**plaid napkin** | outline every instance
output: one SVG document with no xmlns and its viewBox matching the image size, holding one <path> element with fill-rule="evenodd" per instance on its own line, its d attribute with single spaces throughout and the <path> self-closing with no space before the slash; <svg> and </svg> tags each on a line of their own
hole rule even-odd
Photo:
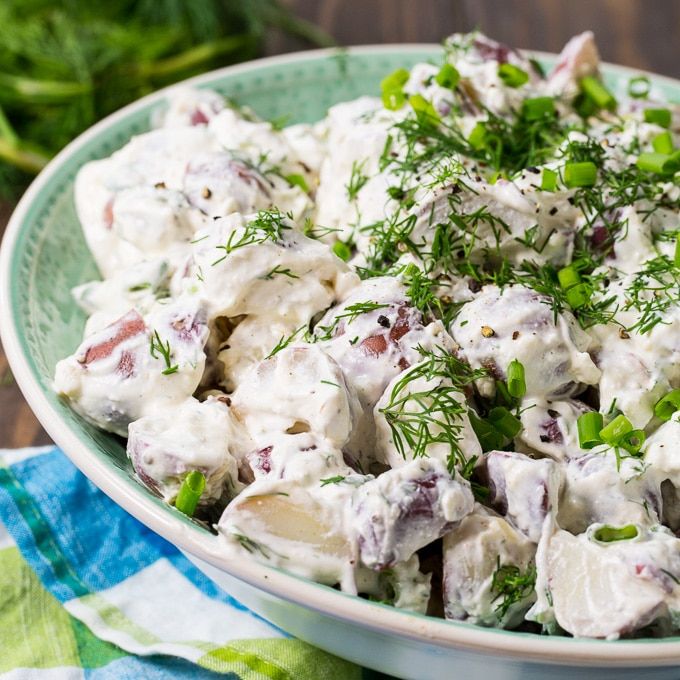
<svg viewBox="0 0 680 680">
<path fill-rule="evenodd" d="M 91 484 L 56 447 L 0 451 L 0 677 L 15 680 L 73 680 L 85 678 L 96 680 L 166 680 L 227 677 L 233 680 L 357 680 L 379 676 L 292 638 L 252 612 L 217 587 L 171 545 L 134 519 Z"/>
</svg>

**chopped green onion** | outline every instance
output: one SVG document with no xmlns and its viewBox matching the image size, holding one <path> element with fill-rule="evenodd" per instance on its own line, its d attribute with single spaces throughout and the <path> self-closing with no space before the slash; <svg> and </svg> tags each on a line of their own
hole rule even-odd
<svg viewBox="0 0 680 680">
<path fill-rule="evenodd" d="M 615 417 L 610 423 L 600 430 L 600 436 L 603 441 L 611 445 L 618 445 L 624 436 L 632 432 L 633 430 L 633 426 L 629 419 L 624 415 L 621 414 Z"/>
<path fill-rule="evenodd" d="M 583 118 L 587 118 L 597 112 L 598 108 L 594 101 L 581 92 L 574 100 L 573 105 L 577 113 Z"/>
<path fill-rule="evenodd" d="M 680 389 L 674 389 L 659 400 L 654 407 L 654 414 L 662 420 L 667 421 L 671 419 L 674 413 L 680 409 Z"/>
<path fill-rule="evenodd" d="M 474 411 L 470 411 L 469 416 L 470 422 L 479 442 L 483 452 L 501 449 L 505 443 L 505 438 L 501 432 L 496 429 L 493 425 L 479 417 Z"/>
<path fill-rule="evenodd" d="M 512 64 L 505 63 L 498 66 L 498 75 L 505 85 L 509 87 L 516 88 L 528 82 L 529 76 L 526 71 Z"/>
<path fill-rule="evenodd" d="M 420 94 L 416 94 L 409 97 L 409 103 L 416 114 L 416 116 L 420 122 L 426 122 L 436 124 L 440 122 L 440 117 L 433 105 Z"/>
<path fill-rule="evenodd" d="M 651 87 L 651 82 L 647 76 L 639 76 L 630 79 L 628 85 L 628 94 L 633 98 L 640 99 L 647 98 Z"/>
<path fill-rule="evenodd" d="M 644 431 L 639 429 L 630 432 L 624 435 L 619 442 L 619 445 L 632 455 L 636 455 L 639 454 L 641 448 L 646 438 Z"/>
<path fill-rule="evenodd" d="M 638 530 L 636 526 L 632 524 L 621 527 L 615 527 L 608 525 L 601 526 L 593 532 L 592 536 L 596 541 L 608 543 L 617 541 L 635 539 L 638 535 Z"/>
<path fill-rule="evenodd" d="M 572 309 L 578 309 L 589 302 L 591 295 L 590 287 L 586 283 L 582 282 L 580 275 L 574 266 L 570 266 L 560 269 L 557 273 L 559 285 L 565 292 L 567 301 Z"/>
<path fill-rule="evenodd" d="M 507 371 L 507 388 L 510 395 L 515 398 L 522 398 L 526 393 L 525 369 L 522 363 L 515 358 L 509 365 Z"/>
<path fill-rule="evenodd" d="M 514 438 L 522 429 L 521 421 L 516 417 L 505 407 L 499 406 L 491 409 L 487 416 L 487 420 L 495 429 L 506 437 L 510 439 Z"/>
<path fill-rule="evenodd" d="M 680 169 L 680 156 L 676 153 L 671 154 L 663 153 L 651 152 L 640 154 L 637 159 L 636 164 L 641 170 L 663 175 L 673 174 Z"/>
<path fill-rule="evenodd" d="M 567 267 L 560 269 L 557 274 L 560 285 L 564 290 L 567 290 L 575 285 L 581 283 L 581 279 L 580 275 L 574 266 L 567 266 Z"/>
<path fill-rule="evenodd" d="M 585 187 L 590 187 L 595 185 L 597 178 L 597 167 L 592 161 L 584 161 L 582 162 L 575 162 L 567 163 L 564 167 L 564 183 L 568 188 Z"/>
<path fill-rule="evenodd" d="M 454 90 L 460 80 L 460 74 L 454 66 L 446 62 L 441 68 L 435 77 L 436 83 L 442 87 Z"/>
<path fill-rule="evenodd" d="M 205 489 L 206 483 L 205 476 L 199 471 L 193 470 L 187 474 L 183 481 L 176 498 L 175 505 L 177 509 L 190 517 L 193 516 L 199 501 Z"/>
<path fill-rule="evenodd" d="M 385 77 L 381 82 L 382 101 L 385 107 L 390 110 L 397 110 L 401 108 L 406 101 L 406 97 L 403 91 L 403 85 L 409 80 L 409 72 L 405 69 L 401 68 L 396 70 L 391 74 Z"/>
<path fill-rule="evenodd" d="M 656 124 L 662 127 L 666 128 L 670 127 L 671 121 L 671 111 L 666 108 L 649 108 L 644 110 L 644 120 L 649 123 Z"/>
<path fill-rule="evenodd" d="M 514 404 L 514 399 L 508 390 L 508 388 L 505 382 L 499 380 L 495 381 L 497 396 L 496 401 L 511 406 Z"/>
<path fill-rule="evenodd" d="M 585 305 L 590 301 L 591 295 L 591 291 L 586 283 L 580 283 L 566 291 L 566 295 L 567 301 L 571 308 L 575 310 Z"/>
<path fill-rule="evenodd" d="M 679 235 L 676 239 L 674 255 L 674 264 L 676 268 L 680 268 L 680 237 Z"/>
<path fill-rule="evenodd" d="M 594 411 L 584 413 L 577 418 L 577 428 L 579 440 L 579 444 L 582 449 L 591 449 L 602 443 L 600 432 L 603 426 L 603 417 L 601 413 Z"/>
<path fill-rule="evenodd" d="M 350 259 L 352 254 L 349 246 L 345 243 L 341 241 L 336 241 L 332 246 L 332 250 L 337 257 L 346 262 Z"/>
<path fill-rule="evenodd" d="M 663 154 L 670 154 L 674 151 L 673 140 L 671 134 L 668 130 L 656 136 L 652 139 L 652 145 L 655 152 Z"/>
<path fill-rule="evenodd" d="M 557 187 L 557 178 L 558 176 L 556 172 L 545 167 L 542 172 L 541 190 L 545 191 L 554 192 Z"/>
<path fill-rule="evenodd" d="M 473 149 L 478 150 L 485 146 L 487 131 L 486 127 L 483 122 L 478 122 L 472 130 L 468 138 L 468 142 Z"/>
<path fill-rule="evenodd" d="M 554 116 L 556 112 L 554 101 L 552 97 L 537 97 L 524 100 L 522 107 L 522 116 L 525 120 L 530 121 L 538 120 L 550 116 Z"/>
<path fill-rule="evenodd" d="M 595 103 L 599 109 L 606 109 L 612 111 L 616 109 L 617 101 L 611 92 L 605 87 L 603 83 L 596 78 L 591 76 L 586 76 L 580 81 L 581 88 L 586 97 Z"/>
<path fill-rule="evenodd" d="M 285 176 L 285 180 L 292 186 L 297 186 L 301 188 L 305 193 L 309 193 L 309 187 L 303 175 L 299 174 L 290 174 Z"/>
</svg>

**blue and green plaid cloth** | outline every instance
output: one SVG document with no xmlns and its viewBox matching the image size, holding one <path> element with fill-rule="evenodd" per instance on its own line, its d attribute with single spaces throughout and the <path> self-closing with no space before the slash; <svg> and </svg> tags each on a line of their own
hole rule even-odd
<svg viewBox="0 0 680 680">
<path fill-rule="evenodd" d="M 356 680 L 378 676 L 290 637 L 252 612 L 217 587 L 171 545 L 134 519 L 91 484 L 56 447 L 0 451 L 0 677 L 15 680 L 129 680 L 193 679 L 227 677 L 236 680 Z"/>
</svg>

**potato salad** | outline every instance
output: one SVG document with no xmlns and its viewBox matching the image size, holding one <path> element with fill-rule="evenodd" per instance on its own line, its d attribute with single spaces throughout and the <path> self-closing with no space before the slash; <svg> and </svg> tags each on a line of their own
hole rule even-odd
<svg viewBox="0 0 680 680">
<path fill-rule="evenodd" d="M 672 635 L 680 628 L 680 113 L 645 75 L 613 87 L 602 76 L 592 33 L 581 34 L 567 44 L 552 69 L 477 32 L 447 38 L 439 60 L 386 74 L 373 96 L 338 104 L 318 124 L 281 127 L 207 89 L 175 88 L 153 118 L 151 131 L 137 136 L 111 157 L 86 163 L 76 178 L 75 201 L 83 232 L 103 279 L 78 286 L 73 295 L 88 318 L 82 344 L 56 367 L 54 388 L 86 421 L 127 440 L 127 453 L 137 477 L 150 491 L 215 534 L 225 553 L 242 560 L 258 560 L 361 597 L 403 609 L 483 626 L 592 638 Z"/>
</svg>

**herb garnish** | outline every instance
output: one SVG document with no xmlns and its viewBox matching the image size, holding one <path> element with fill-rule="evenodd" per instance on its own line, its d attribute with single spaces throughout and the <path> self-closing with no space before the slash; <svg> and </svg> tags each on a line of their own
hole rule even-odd
<svg viewBox="0 0 680 680">
<path fill-rule="evenodd" d="M 154 330 L 150 340 L 150 354 L 155 359 L 159 359 L 159 353 L 164 362 L 166 367 L 162 372 L 163 375 L 169 375 L 175 373 L 179 370 L 179 366 L 176 364 L 173 365 L 171 360 L 172 356 L 172 352 L 169 341 L 163 342 L 157 330 Z"/>
<path fill-rule="evenodd" d="M 501 599 L 495 610 L 499 620 L 504 618 L 512 606 L 530 596 L 534 589 L 536 580 L 536 568 L 531 564 L 523 574 L 518 566 L 510 564 L 502 565 L 500 556 L 497 556 L 497 567 L 492 578 L 491 592 L 496 594 L 494 602 Z"/>
</svg>

